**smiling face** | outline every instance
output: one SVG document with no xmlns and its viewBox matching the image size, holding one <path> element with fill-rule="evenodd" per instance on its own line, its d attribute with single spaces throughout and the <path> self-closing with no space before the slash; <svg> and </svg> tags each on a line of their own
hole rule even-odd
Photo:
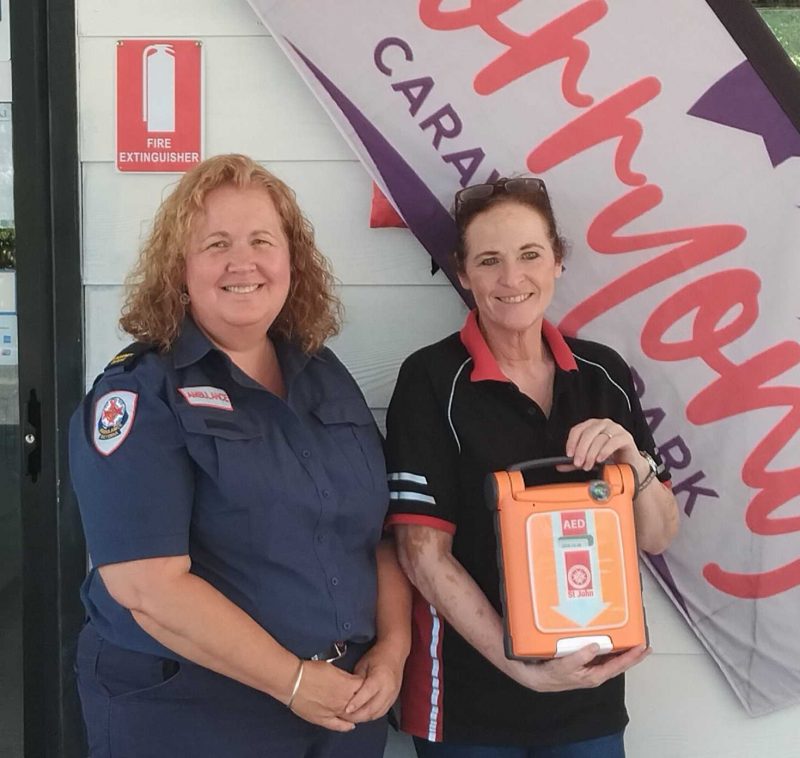
<svg viewBox="0 0 800 758">
<path fill-rule="evenodd" d="M 459 274 L 460 284 L 472 292 L 478 308 L 481 326 L 489 333 L 524 332 L 533 327 L 539 328 L 544 314 L 553 297 L 556 279 L 561 275 L 562 267 L 556 258 L 544 218 L 534 209 L 513 201 L 507 201 L 495 205 L 473 217 L 465 231 L 464 238 L 465 255 L 463 269 Z"/>
<path fill-rule="evenodd" d="M 230 336 L 248 331 L 255 335 L 264 335 L 284 306 L 289 292 L 291 273 L 289 245 L 280 216 L 268 192 L 257 185 L 242 189 L 232 185 L 224 185 L 209 192 L 205 198 L 204 211 L 194 222 L 186 252 L 185 284 L 191 301 L 191 313 L 198 326 L 218 344 L 230 342 Z"/>
</svg>

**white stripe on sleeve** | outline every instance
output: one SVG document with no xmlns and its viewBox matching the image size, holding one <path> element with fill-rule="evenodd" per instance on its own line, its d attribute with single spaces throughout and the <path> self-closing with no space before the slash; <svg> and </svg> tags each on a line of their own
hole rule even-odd
<svg viewBox="0 0 800 758">
<path fill-rule="evenodd" d="M 416 501 L 432 505 L 436 505 L 435 499 L 431 496 L 413 492 L 401 492 L 393 491 L 389 493 L 392 500 L 407 500 Z"/>
<path fill-rule="evenodd" d="M 405 481 L 423 485 L 427 485 L 428 483 L 425 476 L 415 474 L 407 472 L 392 472 L 394 473 L 389 473 L 387 477 L 389 481 Z"/>
</svg>

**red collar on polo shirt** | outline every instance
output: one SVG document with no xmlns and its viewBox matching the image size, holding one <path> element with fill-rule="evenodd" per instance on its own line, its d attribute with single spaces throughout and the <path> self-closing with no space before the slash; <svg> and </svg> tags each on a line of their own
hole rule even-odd
<svg viewBox="0 0 800 758">
<path fill-rule="evenodd" d="M 460 339 L 473 361 L 473 368 L 470 375 L 471 382 L 489 380 L 506 382 L 510 381 L 501 370 L 484 337 L 478 325 L 477 310 L 471 310 L 460 332 Z M 566 371 L 573 371 L 578 369 L 574 356 L 563 337 L 556 327 L 544 319 L 542 325 L 542 334 L 559 368 Z"/>
</svg>

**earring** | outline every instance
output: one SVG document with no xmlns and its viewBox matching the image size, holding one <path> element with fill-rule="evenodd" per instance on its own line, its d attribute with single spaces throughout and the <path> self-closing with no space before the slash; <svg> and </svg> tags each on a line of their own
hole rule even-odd
<svg viewBox="0 0 800 758">
<path fill-rule="evenodd" d="M 185 306 L 189 304 L 190 302 L 190 298 L 189 293 L 185 291 L 181 293 L 179 297 L 179 301 Z"/>
</svg>

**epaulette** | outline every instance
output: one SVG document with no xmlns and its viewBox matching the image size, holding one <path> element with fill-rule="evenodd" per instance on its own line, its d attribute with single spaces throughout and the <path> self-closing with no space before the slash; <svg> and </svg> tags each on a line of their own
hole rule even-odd
<svg viewBox="0 0 800 758">
<path fill-rule="evenodd" d="M 148 352 L 157 349 L 154 344 L 136 341 L 132 343 L 122 350 L 105 366 L 104 371 L 114 368 L 120 368 L 126 371 L 130 370 L 141 357 Z"/>
</svg>

